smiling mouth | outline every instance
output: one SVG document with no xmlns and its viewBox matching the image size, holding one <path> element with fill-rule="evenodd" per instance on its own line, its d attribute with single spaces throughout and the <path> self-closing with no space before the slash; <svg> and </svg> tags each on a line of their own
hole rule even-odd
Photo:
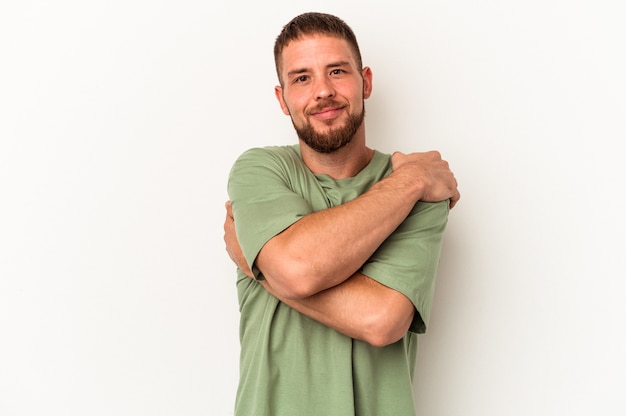
<svg viewBox="0 0 626 416">
<path fill-rule="evenodd" d="M 336 107 L 328 107 L 316 109 L 310 112 L 310 115 L 314 117 L 319 119 L 326 120 L 332 119 L 337 117 L 344 108 L 345 107 L 340 106 Z"/>
<path fill-rule="evenodd" d="M 315 115 L 324 113 L 329 112 L 338 111 L 344 108 L 346 105 L 342 103 L 329 99 L 324 100 L 320 100 L 315 107 L 312 108 L 308 111 L 309 115 Z"/>
<path fill-rule="evenodd" d="M 336 111 L 342 109 L 343 107 L 338 106 L 336 107 L 328 107 L 318 110 L 317 113 L 320 113 L 332 111 Z"/>
</svg>

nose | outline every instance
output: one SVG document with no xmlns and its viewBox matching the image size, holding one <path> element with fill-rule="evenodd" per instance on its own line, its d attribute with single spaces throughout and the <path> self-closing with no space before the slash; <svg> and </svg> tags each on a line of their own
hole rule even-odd
<svg viewBox="0 0 626 416">
<path fill-rule="evenodd" d="M 315 85 L 316 91 L 316 99 L 323 99 L 330 98 L 334 97 L 335 93 L 332 83 L 329 79 L 325 77 L 320 77 Z"/>
</svg>

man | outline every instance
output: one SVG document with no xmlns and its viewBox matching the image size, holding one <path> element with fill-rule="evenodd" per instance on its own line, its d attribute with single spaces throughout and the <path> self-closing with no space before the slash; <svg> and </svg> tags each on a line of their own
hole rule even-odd
<svg viewBox="0 0 626 416">
<path fill-rule="evenodd" d="M 443 234 L 449 210 L 459 199 L 455 177 L 437 152 L 386 155 L 365 146 L 364 101 L 372 93 L 372 70 L 362 66 L 360 51 L 352 30 L 336 16 L 307 12 L 288 23 L 276 40 L 274 52 L 279 84 L 274 91 L 284 114 L 289 115 L 300 140 L 298 145 L 247 150 L 235 163 L 229 177 L 225 240 L 228 253 L 238 267 L 237 287 L 241 313 L 240 332 L 241 350 L 240 379 L 235 408 L 237 416 L 345 416 L 413 416 L 415 412 L 412 388 L 418 333 L 424 332 L 428 321 Z"/>
</svg>

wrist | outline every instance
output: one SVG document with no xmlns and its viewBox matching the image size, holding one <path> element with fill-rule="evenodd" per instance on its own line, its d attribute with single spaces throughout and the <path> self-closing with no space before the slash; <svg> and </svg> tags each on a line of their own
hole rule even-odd
<svg viewBox="0 0 626 416">
<path fill-rule="evenodd" d="M 421 177 L 416 177 L 408 174 L 401 168 L 397 170 L 395 170 L 382 181 L 380 183 L 386 182 L 392 189 L 396 193 L 404 200 L 409 202 L 413 205 L 423 198 L 426 192 L 426 185 L 424 179 Z"/>
</svg>

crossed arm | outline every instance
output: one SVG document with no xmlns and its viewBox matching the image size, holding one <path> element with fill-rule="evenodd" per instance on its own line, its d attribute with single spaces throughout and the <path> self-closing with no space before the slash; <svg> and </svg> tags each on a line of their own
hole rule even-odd
<svg viewBox="0 0 626 416">
<path fill-rule="evenodd" d="M 415 308 L 409 299 L 402 294 L 379 283 L 358 272 L 362 265 L 406 217 L 418 200 L 433 202 L 449 199 L 452 207 L 459 198 L 455 180 L 447 165 L 436 152 L 406 155 L 397 153 L 392 158 L 393 172 L 361 196 L 345 204 L 305 216 L 265 244 L 256 260 L 256 265 L 263 273 L 265 280 L 258 282 L 274 296 L 296 310 L 351 337 L 379 346 L 390 344 L 401 338 L 408 329 L 415 313 Z M 224 226 L 226 247 L 231 258 L 245 274 L 252 276 L 237 240 L 232 210 L 227 202 L 227 214 Z M 302 253 L 316 253 L 306 257 Z"/>
<path fill-rule="evenodd" d="M 411 323 L 415 310 L 410 300 L 402 294 L 379 283 L 360 273 L 356 272 L 341 283 L 308 296 L 299 298 L 287 297 L 274 287 L 268 278 L 258 281 L 267 291 L 292 308 L 350 337 L 364 341 L 376 346 L 383 346 L 394 342 L 401 338 Z M 252 279 L 253 275 L 247 264 L 237 240 L 232 209 L 227 202 L 227 214 L 224 226 L 226 247 L 231 258 L 243 272 Z"/>
</svg>

